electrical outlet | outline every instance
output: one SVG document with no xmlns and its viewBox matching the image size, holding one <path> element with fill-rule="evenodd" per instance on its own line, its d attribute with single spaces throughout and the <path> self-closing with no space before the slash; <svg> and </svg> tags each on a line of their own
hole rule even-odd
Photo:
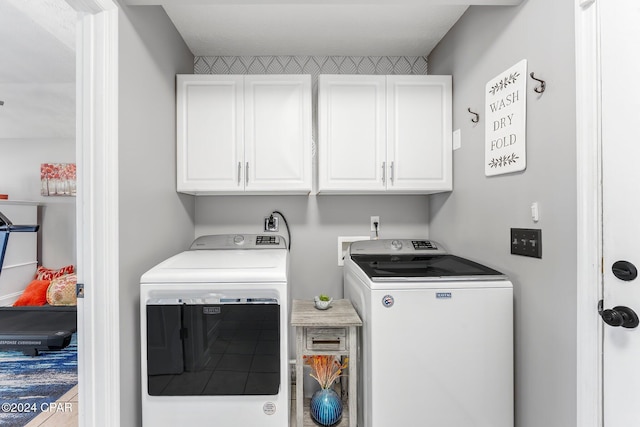
<svg viewBox="0 0 640 427">
<path fill-rule="evenodd" d="M 529 229 L 511 228 L 511 254 L 538 258 L 542 258 L 541 229 Z"/>
<path fill-rule="evenodd" d="M 370 219 L 370 231 L 375 232 L 376 230 L 379 231 L 380 229 L 380 217 L 378 216 L 371 216 Z M 376 226 L 376 222 L 377 224 L 377 229 Z"/>
<path fill-rule="evenodd" d="M 264 217 L 264 231 L 267 232 L 277 232 L 279 229 L 279 221 L 278 217 L 274 216 Z"/>
</svg>

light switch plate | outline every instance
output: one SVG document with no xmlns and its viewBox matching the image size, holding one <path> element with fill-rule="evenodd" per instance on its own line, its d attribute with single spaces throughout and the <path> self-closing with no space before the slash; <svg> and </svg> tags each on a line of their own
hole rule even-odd
<svg viewBox="0 0 640 427">
<path fill-rule="evenodd" d="M 458 129 L 453 132 L 452 142 L 453 150 L 456 150 L 461 148 L 461 131 L 462 130 Z"/>
<path fill-rule="evenodd" d="M 529 229 L 511 228 L 511 254 L 538 258 L 542 258 L 541 229 Z"/>
</svg>

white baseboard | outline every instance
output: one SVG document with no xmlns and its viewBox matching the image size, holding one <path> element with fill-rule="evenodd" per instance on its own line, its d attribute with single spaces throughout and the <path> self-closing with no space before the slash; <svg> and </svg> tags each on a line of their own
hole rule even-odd
<svg viewBox="0 0 640 427">
<path fill-rule="evenodd" d="M 18 299 L 22 292 L 15 292 L 17 293 L 13 293 L 5 295 L 0 296 L 0 307 L 12 306 L 14 302 Z"/>
</svg>

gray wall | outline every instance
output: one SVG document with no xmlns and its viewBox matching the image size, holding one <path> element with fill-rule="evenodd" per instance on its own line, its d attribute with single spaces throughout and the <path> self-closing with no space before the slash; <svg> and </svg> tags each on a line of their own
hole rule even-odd
<svg viewBox="0 0 640 427">
<path fill-rule="evenodd" d="M 454 114 L 454 129 L 461 128 L 462 148 L 454 153 L 454 191 L 450 194 L 434 195 L 430 202 L 430 223 L 431 237 L 446 243 L 452 251 L 488 264 L 510 275 L 514 282 L 515 306 L 516 427 L 576 427 L 576 170 L 574 28 L 573 3 L 553 0 L 526 0 L 519 7 L 471 7 L 429 56 L 430 74 L 453 74 Z M 488 81 L 522 59 L 528 59 L 528 69 L 547 81 L 547 90 L 541 96 L 532 91 L 536 83 L 528 77 L 527 122 L 527 168 L 524 172 L 488 178 L 484 176 L 484 88 Z M 542 228 L 543 256 L 542 260 L 509 255 L 509 227 Z M 540 220 L 536 225 L 531 218 L 529 205 L 538 201 L 540 208 Z M 480 123 L 472 125 L 467 106 L 480 113 Z"/>
<path fill-rule="evenodd" d="M 278 209 L 286 216 L 292 235 L 292 244 L 290 256 L 290 289 L 292 298 L 310 298 L 322 292 L 335 297 L 342 297 L 342 267 L 338 267 L 337 236 L 370 236 L 370 215 L 380 216 L 381 227 L 380 238 L 401 237 L 426 237 L 428 233 L 428 201 L 426 196 L 320 196 L 224 196 L 198 197 L 196 201 L 196 235 L 227 233 L 263 233 L 263 218 Z M 286 229 L 281 225 L 279 234 L 287 236 Z"/>
<path fill-rule="evenodd" d="M 139 283 L 140 275 L 162 260 L 187 248 L 193 238 L 194 201 L 192 196 L 179 195 L 175 190 L 175 73 L 192 73 L 193 57 L 161 7 L 123 7 L 119 14 L 119 157 L 120 278 L 121 418 L 121 427 L 141 425 Z"/>
<path fill-rule="evenodd" d="M 281 211 L 290 223 L 292 235 L 292 246 L 290 258 L 290 286 L 292 298 L 310 298 L 322 292 L 342 298 L 342 268 L 337 265 L 337 236 L 370 236 L 370 216 L 380 216 L 381 224 L 380 237 L 426 237 L 428 233 L 428 196 L 416 196 L 381 195 L 373 196 L 223 196 L 197 197 L 196 202 L 196 235 L 239 232 L 252 233 L 262 232 L 263 218 L 275 210 Z M 195 57 L 195 73 L 208 74 L 312 74 L 314 189 L 316 180 L 317 90 L 317 78 L 319 74 L 427 74 L 427 63 L 425 57 L 365 57 L 263 56 L 259 57 Z M 286 235 L 286 230 L 281 228 L 280 234 Z"/>
</svg>

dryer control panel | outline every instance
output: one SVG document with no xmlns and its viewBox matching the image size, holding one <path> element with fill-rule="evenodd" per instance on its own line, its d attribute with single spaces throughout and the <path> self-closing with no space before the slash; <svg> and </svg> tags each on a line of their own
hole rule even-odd
<svg viewBox="0 0 640 427">
<path fill-rule="evenodd" d="M 271 234 L 266 235 L 244 234 L 230 234 L 228 235 L 207 235 L 199 237 L 192 243 L 190 250 L 219 250 L 242 249 L 286 249 L 286 242 L 283 236 Z"/>
</svg>

